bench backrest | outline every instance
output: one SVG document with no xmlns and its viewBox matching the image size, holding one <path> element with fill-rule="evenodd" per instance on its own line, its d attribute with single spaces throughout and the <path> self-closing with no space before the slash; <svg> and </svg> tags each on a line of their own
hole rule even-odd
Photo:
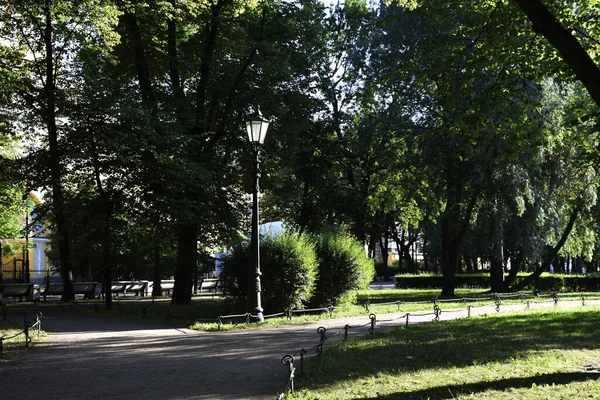
<svg viewBox="0 0 600 400">
<path fill-rule="evenodd" d="M 217 279 L 205 279 L 201 281 L 201 288 L 204 289 L 210 289 L 215 288 L 218 286 L 219 280 Z"/>
<path fill-rule="evenodd" d="M 44 295 L 62 295 L 64 292 L 64 284 L 60 283 L 61 284 L 51 284 L 47 286 L 44 292 Z"/>
<path fill-rule="evenodd" d="M 73 286 L 74 294 L 91 294 L 95 293 L 95 289 L 98 284 L 97 282 L 73 282 Z M 47 286 L 44 292 L 44 295 L 64 295 L 64 283 L 59 283 L 57 284 L 51 284 Z"/>
<path fill-rule="evenodd" d="M 127 285 L 126 290 L 129 291 L 140 291 L 142 290 L 147 286 L 147 282 L 129 282 Z"/>
<path fill-rule="evenodd" d="M 127 286 L 127 283 L 125 282 L 111 282 L 111 291 L 114 292 L 124 292 Z"/>
<path fill-rule="evenodd" d="M 170 290 L 174 288 L 175 281 L 173 280 L 162 280 L 161 282 L 161 286 L 162 290 Z"/>
<path fill-rule="evenodd" d="M 9 297 L 18 296 L 31 296 L 33 292 L 33 284 L 5 284 L 0 286 L 3 296 Z"/>
<path fill-rule="evenodd" d="M 75 294 L 91 294 L 95 293 L 96 287 L 99 284 L 96 282 L 74 282 L 73 285 Z"/>
</svg>

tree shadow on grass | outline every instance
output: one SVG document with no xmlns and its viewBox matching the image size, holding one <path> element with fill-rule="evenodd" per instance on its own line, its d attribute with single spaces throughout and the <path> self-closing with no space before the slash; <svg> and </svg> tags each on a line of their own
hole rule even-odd
<svg viewBox="0 0 600 400">
<path fill-rule="evenodd" d="M 586 372 L 567 372 L 563 373 L 553 373 L 521 378 L 513 378 L 491 381 L 486 381 L 469 384 L 459 385 L 438 386 L 421 390 L 406 392 L 399 392 L 386 395 L 380 395 L 369 399 L 389 400 L 396 399 L 439 399 L 454 398 L 458 395 L 474 395 L 491 390 L 503 391 L 512 388 L 530 388 L 535 385 L 539 386 L 555 384 L 558 385 L 564 385 L 575 382 L 582 382 L 590 380 L 597 380 L 600 376 L 597 372 L 592 373 Z"/>
<path fill-rule="evenodd" d="M 600 344 L 597 340 L 597 328 L 600 324 L 600 315 L 596 310 L 587 312 L 574 312 L 555 314 L 551 311 L 540 313 L 519 313 L 512 315 L 491 315 L 487 317 L 449 321 L 437 324 L 423 324 L 372 335 L 328 350 L 323 357 L 310 366 L 306 374 L 312 388 L 317 389 L 338 382 L 373 376 L 379 373 L 397 375 L 407 372 L 444 368 L 460 368 L 499 362 L 526 357 L 529 352 L 552 350 L 576 350 L 580 349 L 593 350 L 600 348 Z M 529 380 L 539 378 L 523 378 L 524 383 Z M 491 383 L 482 382 L 484 386 Z M 580 377 L 588 377 L 587 373 Z"/>
</svg>

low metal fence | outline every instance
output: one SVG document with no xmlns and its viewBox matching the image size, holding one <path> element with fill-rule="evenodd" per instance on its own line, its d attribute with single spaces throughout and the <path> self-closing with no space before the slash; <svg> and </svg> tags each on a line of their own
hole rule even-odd
<svg viewBox="0 0 600 400">
<path fill-rule="evenodd" d="M 31 343 L 32 339 L 31 334 L 33 332 L 39 337 L 42 327 L 41 328 L 42 322 L 41 324 L 42 312 L 37 312 L 33 315 L 28 315 L 26 312 L 23 317 L 23 330 L 14 334 L 10 336 L 0 336 L 0 358 L 4 358 L 5 346 L 5 341 L 7 341 L 16 338 L 21 335 L 25 336 L 24 337 L 24 347 L 28 347 Z M 2 309 L 2 313 L 3 321 L 8 321 L 8 311 L 5 305 Z"/>
<path fill-rule="evenodd" d="M 557 305 L 559 297 L 566 296 L 572 297 L 572 294 L 561 294 L 554 292 L 547 294 L 541 294 L 537 292 L 530 294 L 521 292 L 510 294 L 492 294 L 488 297 L 466 297 L 450 299 L 440 299 L 434 296 L 431 300 L 410 301 L 398 300 L 386 302 L 376 302 L 372 303 L 368 299 L 364 301 L 362 305 L 342 306 L 333 306 L 317 308 L 303 309 L 293 309 L 278 313 L 263 316 L 264 319 L 281 317 L 286 316 L 291 321 L 294 315 L 307 314 L 319 312 L 328 314 L 331 319 L 335 310 L 364 308 L 366 313 L 369 315 L 374 307 L 382 306 L 397 305 L 397 311 L 401 311 L 401 306 L 406 305 L 425 304 L 462 303 L 466 306 L 468 303 L 477 302 L 485 302 L 489 301 L 493 302 L 498 310 L 504 299 L 519 299 L 523 304 L 528 299 L 533 298 L 543 302 L 545 298 L 552 298 Z M 219 315 L 216 320 L 205 319 L 201 322 L 216 322 L 218 327 L 220 331 L 227 320 L 236 320 L 248 323 L 259 321 L 259 317 L 250 313 L 227 315 Z M 582 294 L 581 298 L 584 305 L 586 296 Z M 594 297 L 600 299 L 600 292 Z M 588 299 L 595 296 L 587 296 Z M 530 303 L 535 301 L 529 300 Z"/>
<path fill-rule="evenodd" d="M 308 349 L 302 348 L 296 353 L 284 355 L 281 359 L 281 364 L 287 368 L 288 372 L 285 385 L 278 395 L 279 400 L 283 399 L 286 393 L 290 391 L 294 394 L 294 379 L 297 373 L 303 374 L 306 355 L 314 350 L 319 358 L 324 350 L 324 345 L 327 339 L 331 339 L 344 332 L 343 341 L 347 341 L 350 329 L 360 329 L 368 326 L 367 332 L 373 335 L 377 323 L 403 321 L 405 327 L 408 327 L 411 317 L 433 316 L 431 322 L 439 322 L 442 310 L 438 303 L 451 303 L 462 302 L 466 307 L 462 308 L 445 310 L 444 313 L 462 313 L 466 311 L 467 317 L 471 317 L 471 310 L 478 307 L 487 307 L 491 305 L 471 305 L 466 303 L 478 301 L 492 301 L 496 312 L 501 312 L 502 299 L 510 299 L 519 298 L 521 303 L 525 305 L 525 309 L 530 309 L 531 303 L 545 303 L 552 302 L 556 307 L 559 303 L 560 294 L 555 292 L 548 294 L 535 293 L 532 295 L 521 293 L 502 295 L 494 294 L 490 297 L 482 298 L 440 299 L 435 298 L 430 301 L 417 301 L 413 302 L 399 301 L 370 304 L 370 306 L 376 305 L 409 304 L 420 304 L 433 303 L 433 310 L 429 312 L 407 312 L 400 316 L 387 319 L 378 319 L 375 313 L 369 314 L 369 322 L 356 326 L 345 325 L 339 328 L 333 335 L 327 336 L 327 330 L 324 326 L 317 329 L 319 337 L 315 345 Z M 600 292 L 595 296 L 580 295 L 581 305 L 586 306 L 586 300 L 600 300 Z M 564 296 L 569 296 L 569 301 L 579 301 L 571 295 L 565 294 Z M 299 372 L 294 364 L 299 358 L 300 363 Z M 525 300 L 532 297 L 537 300 Z M 322 310 L 329 311 L 331 307 Z M 370 310 L 369 304 L 365 309 Z M 400 311 L 400 305 L 397 310 Z"/>
</svg>

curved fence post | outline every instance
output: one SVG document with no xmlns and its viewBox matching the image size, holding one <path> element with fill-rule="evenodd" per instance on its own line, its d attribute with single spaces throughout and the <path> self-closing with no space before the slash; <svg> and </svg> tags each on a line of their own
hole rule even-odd
<svg viewBox="0 0 600 400">
<path fill-rule="evenodd" d="M 325 334 L 327 330 L 325 327 L 319 327 L 317 330 L 317 334 L 318 332 L 321 336 L 320 342 L 316 349 L 318 356 L 320 357 L 323 351 L 323 347 L 324 343 L 327 338 L 325 335 Z"/>
<path fill-rule="evenodd" d="M 292 393 L 294 393 L 294 382 L 295 368 L 293 364 L 294 362 L 294 357 L 291 355 L 285 355 L 281 360 L 282 365 L 290 367 L 289 368 L 289 375 L 287 387 L 289 387 L 290 388 Z"/>
<path fill-rule="evenodd" d="M 434 317 L 433 322 L 439 322 L 439 317 L 441 313 L 441 311 L 440 307 L 436 304 L 434 306 Z"/>
<path fill-rule="evenodd" d="M 348 339 L 348 335 L 350 327 L 347 323 L 344 328 L 345 332 L 344 337 L 344 341 L 347 341 Z"/>
<path fill-rule="evenodd" d="M 370 324 L 369 333 L 372 335 L 375 329 L 376 321 L 377 319 L 375 314 L 370 314 L 369 317 L 371 325 Z"/>
<path fill-rule="evenodd" d="M 307 350 L 303 348 L 302 348 L 300 352 L 300 365 L 301 371 L 299 372 L 303 373 L 304 363 L 304 356 L 307 352 Z"/>
<path fill-rule="evenodd" d="M 28 320 L 27 319 L 27 314 L 24 314 L 24 327 L 23 332 L 25 336 L 25 347 L 29 347 L 30 342 L 29 333 L 29 329 L 30 325 Z"/>
<path fill-rule="evenodd" d="M 410 313 L 406 313 L 405 317 L 406 317 L 405 327 L 408 327 L 409 325 L 409 321 Z"/>
</svg>

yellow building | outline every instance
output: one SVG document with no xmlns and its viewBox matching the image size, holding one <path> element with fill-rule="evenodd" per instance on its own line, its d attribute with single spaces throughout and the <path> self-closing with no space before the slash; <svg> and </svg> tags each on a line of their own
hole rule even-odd
<svg viewBox="0 0 600 400">
<path fill-rule="evenodd" d="M 28 227 L 26 236 L 11 240 L 1 240 L 3 249 L 10 246 L 12 255 L 2 256 L 2 261 L 0 271 L 1 280 L 5 283 L 31 283 L 43 285 L 47 283 L 47 279 L 52 275 L 46 252 L 50 244 L 47 235 L 47 231 L 41 227 L 33 225 L 33 215 L 35 211 L 35 206 L 43 204 L 42 196 L 38 193 L 33 191 L 28 194 L 35 205 L 32 209 L 29 215 L 24 216 L 22 219 L 23 228 Z M 57 274 L 51 277 L 53 281 L 57 279 Z M 27 247 L 28 251 L 24 251 Z"/>
</svg>

